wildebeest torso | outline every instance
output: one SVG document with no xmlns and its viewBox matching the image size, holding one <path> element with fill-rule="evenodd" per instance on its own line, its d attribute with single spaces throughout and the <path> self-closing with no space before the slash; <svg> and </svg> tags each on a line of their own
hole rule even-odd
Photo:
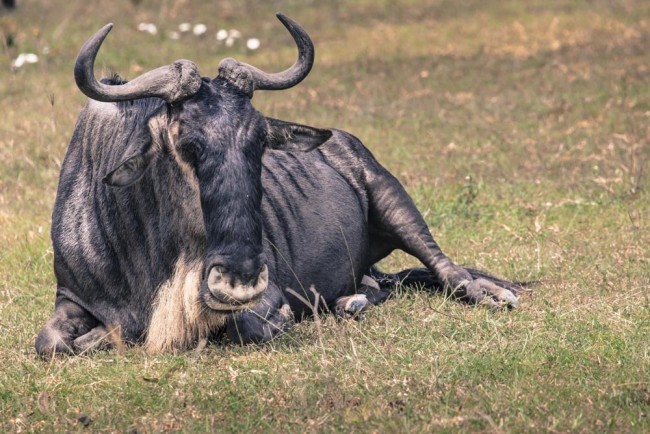
<svg viewBox="0 0 650 434">
<path fill-rule="evenodd" d="M 262 178 L 264 188 L 263 209 L 265 232 L 265 251 L 281 289 L 290 288 L 313 301 L 312 285 L 324 298 L 327 304 L 346 294 L 353 293 L 358 281 L 372 264 L 368 257 L 369 242 L 367 220 L 368 203 L 366 193 L 362 190 L 355 190 L 337 170 L 328 165 L 324 150 L 318 149 L 308 153 L 287 153 L 270 151 L 265 154 Z M 292 310 L 300 316 L 303 312 L 311 313 L 311 308 L 289 294 Z M 334 139 L 322 146 L 326 148 L 340 146 Z"/>
<path fill-rule="evenodd" d="M 55 272 L 59 283 L 58 296 L 72 300 L 90 312 L 102 323 L 120 325 L 123 338 L 136 343 L 144 338 L 158 289 L 170 280 L 180 259 L 188 263 L 199 263 L 204 254 L 205 243 L 198 191 L 171 154 L 157 158 L 140 181 L 126 188 L 112 188 L 101 182 L 106 173 L 131 154 L 156 145 L 148 140 L 148 121 L 161 106 L 158 100 L 147 99 L 135 102 L 112 104 L 89 102 L 83 113 L 71 147 L 66 155 L 53 218 L 53 243 L 55 251 Z M 329 305 L 338 297 L 352 293 L 360 278 L 372 263 L 367 254 L 369 247 L 367 218 L 368 198 L 361 185 L 357 188 L 328 163 L 328 152 L 343 155 L 340 133 L 320 149 L 305 154 L 268 150 L 263 159 L 262 184 L 264 188 L 262 207 L 264 226 L 264 250 L 267 257 L 271 279 L 283 290 L 288 288 L 313 300 L 312 286 Z M 289 294 L 292 310 L 298 314 L 311 313 L 311 308 Z M 83 147 L 82 143 L 95 143 L 93 147 Z M 104 138 L 99 143 L 93 137 Z"/>
</svg>

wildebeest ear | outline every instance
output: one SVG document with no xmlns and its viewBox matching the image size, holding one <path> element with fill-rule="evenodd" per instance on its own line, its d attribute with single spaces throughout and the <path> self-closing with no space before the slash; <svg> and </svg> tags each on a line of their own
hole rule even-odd
<svg viewBox="0 0 650 434">
<path fill-rule="evenodd" d="M 115 187 L 125 187 L 133 184 L 142 177 L 153 159 L 154 154 L 150 152 L 146 152 L 129 158 L 120 164 L 101 180 L 106 184 Z"/>
<path fill-rule="evenodd" d="M 271 118 L 267 118 L 268 132 L 268 146 L 272 149 L 291 151 L 309 151 L 319 146 L 328 140 L 332 135 L 331 130 L 316 128 L 298 124 L 282 121 Z"/>
</svg>

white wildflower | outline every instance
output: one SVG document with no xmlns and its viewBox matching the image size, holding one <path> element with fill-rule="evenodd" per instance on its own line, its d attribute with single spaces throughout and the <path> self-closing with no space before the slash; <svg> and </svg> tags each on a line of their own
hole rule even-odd
<svg viewBox="0 0 650 434">
<path fill-rule="evenodd" d="M 24 54 L 20 54 L 16 59 L 12 61 L 12 67 L 15 69 L 22 67 L 24 64 L 25 63 Z"/>
<path fill-rule="evenodd" d="M 228 36 L 228 31 L 224 29 L 220 29 L 216 34 L 216 38 L 218 41 L 222 41 L 226 39 Z"/>
<path fill-rule="evenodd" d="M 199 36 L 204 34 L 207 30 L 207 26 L 203 24 L 197 24 L 193 27 L 193 31 L 194 35 Z"/>
<path fill-rule="evenodd" d="M 24 54 L 25 58 L 25 62 L 28 63 L 37 63 L 39 60 L 38 56 L 36 54 L 32 53 L 26 53 Z"/>
<path fill-rule="evenodd" d="M 30 64 L 37 63 L 39 59 L 37 55 L 33 53 L 22 53 L 18 55 L 18 57 L 14 60 L 13 60 L 11 64 L 13 69 L 17 69 L 21 67 L 25 64 L 28 63 Z"/>
<path fill-rule="evenodd" d="M 157 29 L 156 25 L 152 23 L 145 23 L 143 22 L 138 24 L 138 29 L 139 31 L 146 32 L 152 35 L 156 35 L 158 30 Z"/>
<path fill-rule="evenodd" d="M 261 43 L 260 44 L 260 40 L 256 38 L 249 38 L 246 43 L 246 47 L 250 50 L 255 50 L 259 48 Z"/>
<path fill-rule="evenodd" d="M 184 22 L 179 25 L 179 31 L 184 33 L 189 31 L 192 29 L 192 25 L 190 23 Z"/>
</svg>

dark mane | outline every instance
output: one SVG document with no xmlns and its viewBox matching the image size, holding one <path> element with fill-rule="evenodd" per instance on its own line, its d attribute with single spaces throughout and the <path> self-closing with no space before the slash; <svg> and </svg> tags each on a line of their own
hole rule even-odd
<svg viewBox="0 0 650 434">
<path fill-rule="evenodd" d="M 128 80 L 123 79 L 117 72 L 113 71 L 110 77 L 106 78 L 106 77 L 101 79 L 100 82 L 104 84 L 111 85 L 122 85 L 128 82 Z"/>
</svg>

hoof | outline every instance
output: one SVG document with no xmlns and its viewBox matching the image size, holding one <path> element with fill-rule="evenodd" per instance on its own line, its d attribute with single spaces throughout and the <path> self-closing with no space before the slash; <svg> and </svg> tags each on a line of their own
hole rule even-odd
<svg viewBox="0 0 650 434">
<path fill-rule="evenodd" d="M 369 302 L 365 294 L 355 294 L 355 295 L 343 297 L 337 299 L 335 311 L 337 316 L 341 318 L 348 319 L 355 318 L 353 319 L 361 318 L 363 313 L 369 307 Z"/>
<path fill-rule="evenodd" d="M 511 291 L 501 287 L 494 283 L 482 278 L 478 278 L 470 282 L 466 286 L 466 296 L 470 303 L 485 305 L 494 309 L 512 309 L 518 307 L 518 297 Z"/>
</svg>

